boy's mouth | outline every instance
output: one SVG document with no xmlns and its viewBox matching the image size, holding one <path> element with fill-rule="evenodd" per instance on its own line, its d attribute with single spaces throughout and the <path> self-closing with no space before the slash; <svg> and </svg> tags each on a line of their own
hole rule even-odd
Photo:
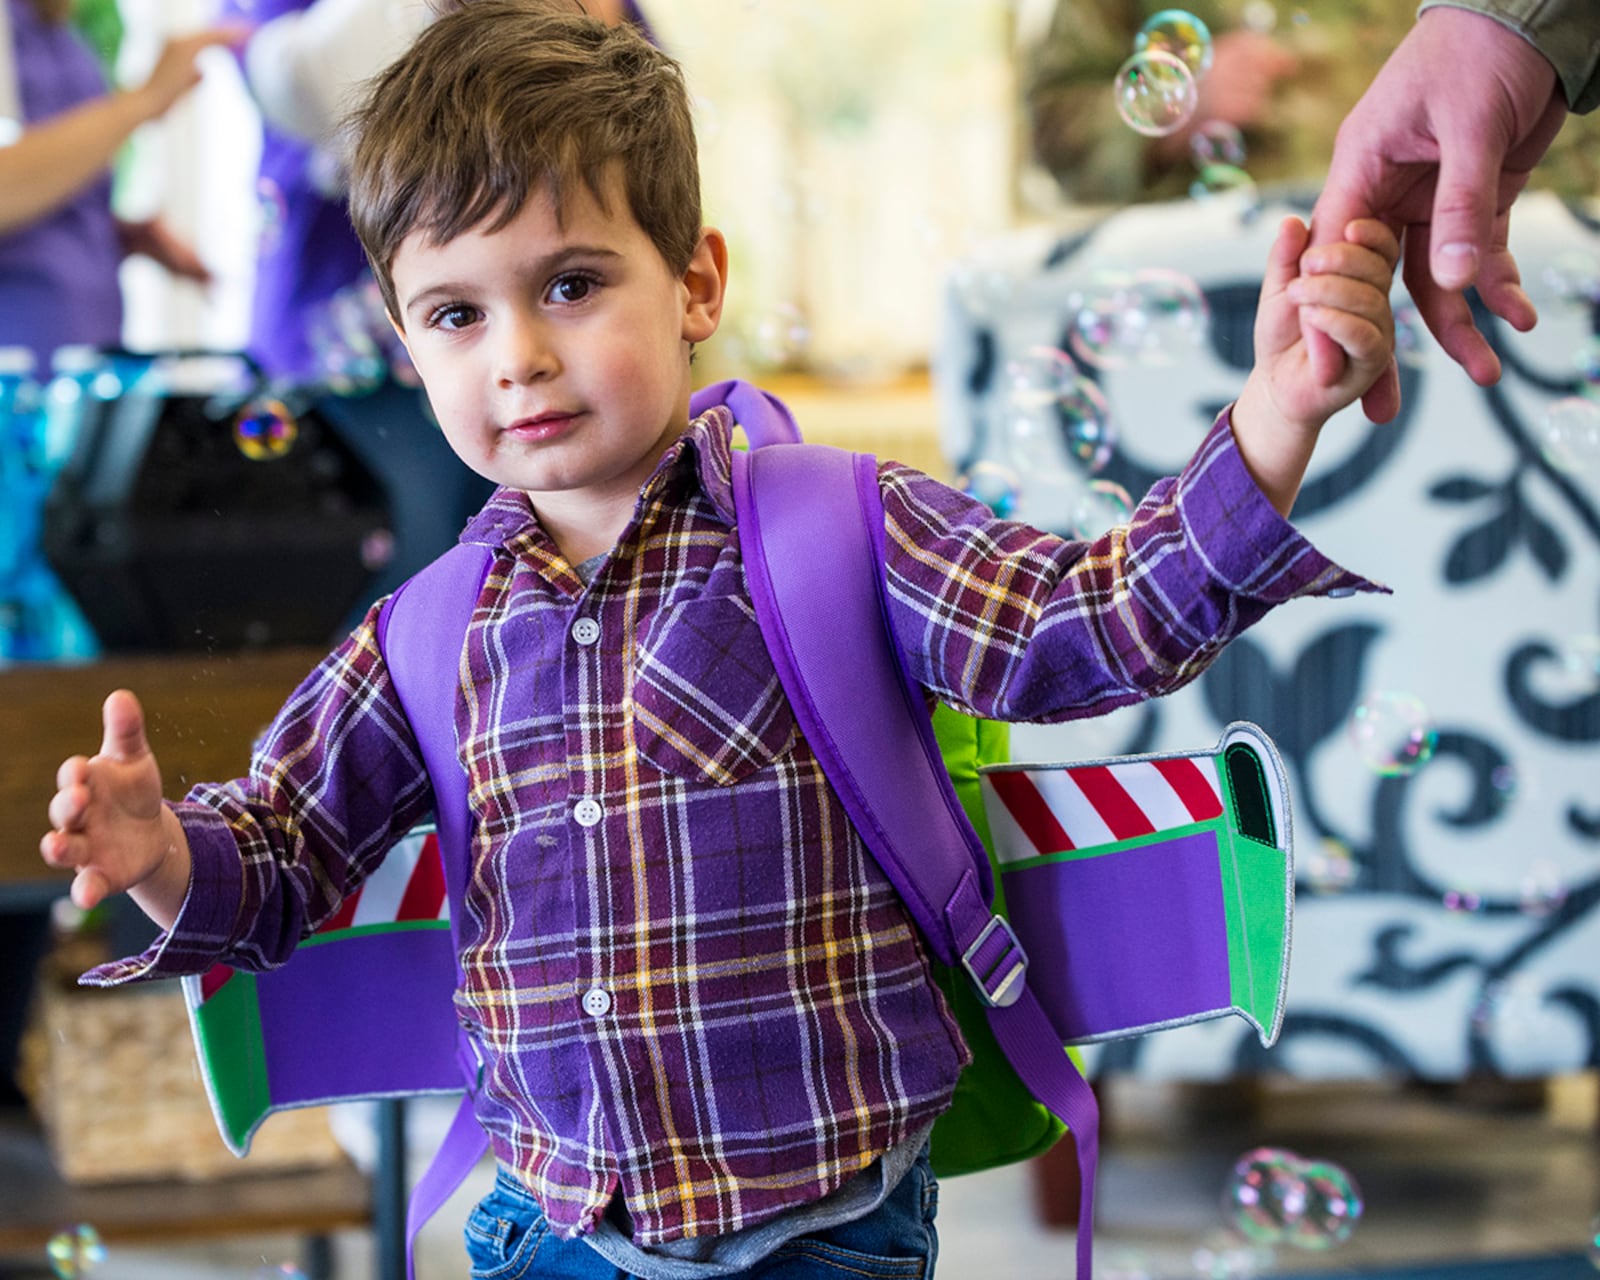
<svg viewBox="0 0 1600 1280">
<path fill-rule="evenodd" d="M 563 434 L 582 416 L 580 411 L 566 412 L 556 412 L 552 411 L 517 420 L 504 427 L 505 434 L 516 439 L 535 442 L 547 440 Z"/>
</svg>

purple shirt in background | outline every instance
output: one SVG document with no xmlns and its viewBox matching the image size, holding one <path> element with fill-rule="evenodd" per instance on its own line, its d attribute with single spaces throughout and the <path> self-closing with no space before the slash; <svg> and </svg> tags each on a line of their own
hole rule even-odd
<svg viewBox="0 0 1600 1280">
<path fill-rule="evenodd" d="M 640 1245 L 727 1233 L 815 1201 L 930 1121 L 946 1104 L 965 1055 L 907 913 L 835 797 L 781 690 L 748 596 L 731 502 L 729 415 L 713 409 L 664 454 L 616 546 L 586 584 L 562 557 L 520 492 L 500 489 L 461 536 L 495 551 L 466 639 L 456 725 L 472 811 L 471 873 L 460 924 L 464 981 L 455 1010 L 480 1048 L 486 1072 L 476 1111 L 499 1158 L 533 1190 L 560 1235 L 589 1231 L 620 1192 Z M 917 682 L 958 708 L 1000 719 L 1060 720 L 1092 715 L 1176 688 L 1197 676 L 1232 638 L 1287 599 L 1373 586 L 1327 561 L 1274 511 L 1247 474 L 1224 413 L 1180 477 L 1157 483 L 1126 525 L 1085 544 L 994 518 L 980 503 L 898 463 L 881 463 L 891 621 Z M 174 929 L 145 953 L 87 974 L 90 984 L 279 963 L 348 896 L 430 804 L 429 780 L 375 640 L 376 605 L 363 625 L 301 685 L 258 744 L 248 779 L 195 789 L 177 809 L 195 858 L 190 891 Z"/>
<path fill-rule="evenodd" d="M 313 179 L 311 144 L 263 125 L 257 193 L 263 208 L 263 231 L 258 251 L 248 350 L 271 376 L 307 381 L 317 372 L 317 359 L 310 340 L 310 321 L 336 292 L 359 279 L 366 266 L 366 259 L 349 221 L 343 198 L 330 198 L 318 190 Z M 244 19 L 257 25 L 308 7 L 310 0 L 223 0 L 218 20 Z"/>
<path fill-rule="evenodd" d="M 54 349 L 69 344 L 115 345 L 120 343 L 123 310 L 118 273 L 122 252 L 111 204 L 112 177 L 109 169 L 63 205 L 28 226 L 0 237 L 0 345 L 31 348 L 41 371 L 47 370 Z M 24 123 L 32 126 L 106 94 L 107 86 L 98 58 L 71 26 L 46 24 L 26 0 L 0 0 L 9 6 Z"/>
</svg>

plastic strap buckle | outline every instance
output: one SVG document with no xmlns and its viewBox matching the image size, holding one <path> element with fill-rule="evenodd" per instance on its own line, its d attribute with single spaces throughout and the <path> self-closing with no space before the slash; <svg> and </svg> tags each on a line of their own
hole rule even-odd
<svg viewBox="0 0 1600 1280">
<path fill-rule="evenodd" d="M 990 1007 L 1006 1007 L 1015 1003 L 1021 996 L 1026 980 L 1028 956 L 1006 919 L 995 913 L 962 955 L 961 963 L 977 989 L 981 999 Z"/>
</svg>

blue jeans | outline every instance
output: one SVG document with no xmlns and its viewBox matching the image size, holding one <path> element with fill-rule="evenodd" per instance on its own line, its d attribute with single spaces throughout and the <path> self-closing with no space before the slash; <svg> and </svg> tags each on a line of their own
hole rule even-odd
<svg viewBox="0 0 1600 1280">
<path fill-rule="evenodd" d="M 925 1152 L 880 1206 L 858 1220 L 792 1239 L 749 1269 L 728 1275 L 727 1280 L 931 1280 L 938 1252 L 934 1223 L 937 1207 L 937 1186 Z M 628 1275 L 580 1239 L 564 1240 L 553 1232 L 533 1196 L 503 1169 L 493 1189 L 471 1212 L 464 1231 L 473 1280 L 522 1280 L 525 1276 L 547 1280 L 630 1280 Z"/>
</svg>

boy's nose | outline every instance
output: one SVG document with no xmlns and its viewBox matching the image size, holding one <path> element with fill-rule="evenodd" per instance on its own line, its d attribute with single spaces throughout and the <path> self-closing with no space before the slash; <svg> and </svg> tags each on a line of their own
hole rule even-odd
<svg viewBox="0 0 1600 1280">
<path fill-rule="evenodd" d="M 553 346 L 540 325 L 526 321 L 515 321 L 503 328 L 496 356 L 496 378 L 500 385 L 507 387 L 526 384 L 551 376 L 559 369 L 559 362 Z"/>
</svg>

